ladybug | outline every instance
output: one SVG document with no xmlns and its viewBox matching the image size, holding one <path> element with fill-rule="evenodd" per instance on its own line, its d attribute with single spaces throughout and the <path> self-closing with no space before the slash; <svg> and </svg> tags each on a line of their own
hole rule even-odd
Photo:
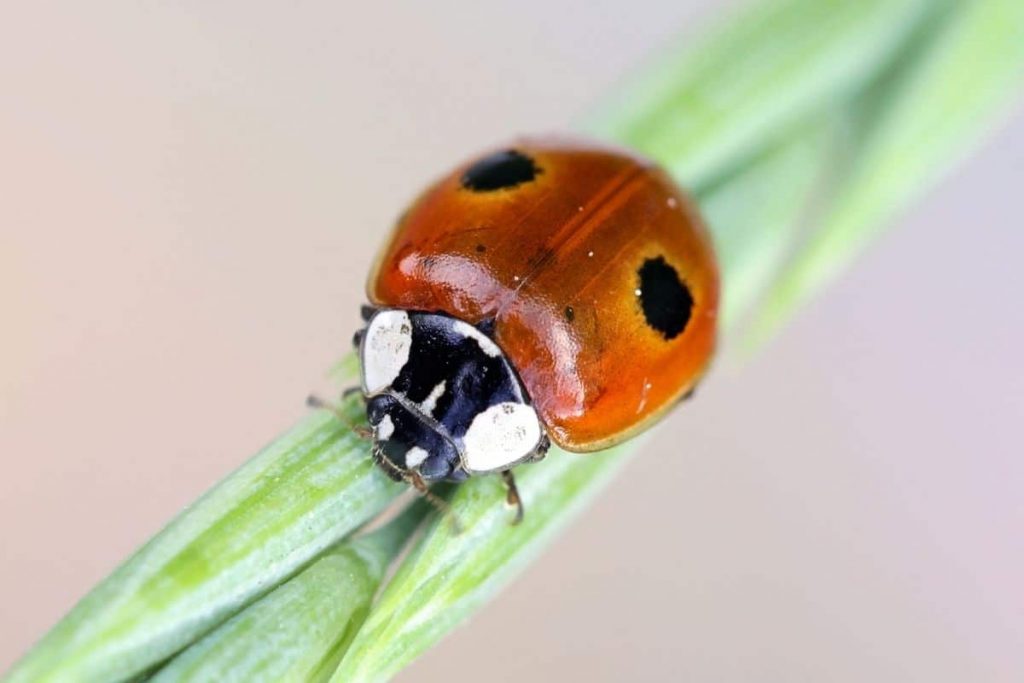
<svg viewBox="0 0 1024 683">
<path fill-rule="evenodd" d="M 395 479 L 408 481 L 425 494 L 429 481 L 460 481 L 477 474 L 502 473 L 509 488 L 509 502 L 523 511 L 510 468 L 543 457 L 551 442 L 568 451 L 587 452 L 608 448 L 646 429 L 692 391 L 707 367 L 715 345 L 719 282 L 712 242 L 692 200 L 656 165 L 635 155 L 590 142 L 556 139 L 525 139 L 466 162 L 429 187 L 400 218 L 369 277 L 363 329 L 354 337 L 361 363 L 361 384 L 377 462 Z"/>
</svg>

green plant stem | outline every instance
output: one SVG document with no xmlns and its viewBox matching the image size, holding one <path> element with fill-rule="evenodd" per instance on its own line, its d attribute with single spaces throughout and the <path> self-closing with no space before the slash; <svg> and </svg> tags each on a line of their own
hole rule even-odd
<svg viewBox="0 0 1024 683">
<path fill-rule="evenodd" d="M 90 593 L 11 670 L 8 681 L 117 681 L 138 675 L 184 647 L 248 603 L 269 590 L 384 508 L 402 489 L 383 474 L 367 456 L 366 444 L 333 416 L 322 411 L 309 416 L 193 504 Z M 355 420 L 359 409 L 352 400 L 347 407 Z"/>
<path fill-rule="evenodd" d="M 1011 0 L 976 0 L 957 3 L 930 24 L 931 30 L 908 47 L 900 63 L 881 77 L 843 112 L 851 140 L 846 143 L 853 153 L 832 198 L 817 217 L 818 228 L 779 274 L 765 299 L 751 342 L 755 345 L 780 327 L 799 305 L 834 279 L 896 215 L 929 188 L 986 136 L 1013 108 L 1024 85 L 1024 3 Z"/>
<path fill-rule="evenodd" d="M 504 503 L 505 489 L 496 477 L 474 479 L 459 486 L 450 502 L 464 532 L 454 533 L 451 524 L 435 523 L 389 584 L 332 679 L 332 683 L 386 680 L 488 601 L 505 583 L 519 572 L 587 502 L 606 483 L 637 445 L 633 444 L 582 458 L 553 448 L 542 465 L 522 467 L 516 473 L 518 485 L 527 513 L 520 525 L 511 525 L 513 513 Z"/>
<path fill-rule="evenodd" d="M 428 507 L 420 501 L 379 531 L 344 543 L 325 552 L 309 567 L 233 617 L 181 653 L 149 680 L 153 683 L 221 682 L 258 683 L 286 680 L 322 680 L 331 675 L 368 612 L 372 600 L 388 565 L 424 517 Z"/>
<path fill-rule="evenodd" d="M 929 15 L 942 10 L 947 0 L 781 0 L 751 4 L 705 32 L 692 32 L 630 82 L 620 86 L 582 125 L 596 135 L 616 140 L 661 161 L 685 186 L 697 191 L 735 169 L 777 137 L 780 131 L 800 125 L 812 113 L 853 95 L 876 75 Z"/>
</svg>

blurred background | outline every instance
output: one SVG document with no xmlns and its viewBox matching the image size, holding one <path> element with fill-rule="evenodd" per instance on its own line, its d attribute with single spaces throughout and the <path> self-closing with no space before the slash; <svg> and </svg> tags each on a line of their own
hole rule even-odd
<svg viewBox="0 0 1024 683">
<path fill-rule="evenodd" d="M 0 20 L 0 449 L 0 670 L 5 669 L 85 592 L 190 501 L 304 414 L 303 399 L 343 350 L 357 324 L 364 277 L 382 234 L 422 184 L 468 154 L 521 132 L 562 130 L 655 48 L 732 4 L 694 1 L 467 3 L 439 0 L 428 3 L 30 3 Z M 1024 404 L 1020 191 L 1024 164 L 1024 118 L 1018 116 L 876 245 L 849 276 L 804 310 L 786 332 L 747 364 L 721 363 L 696 400 L 677 413 L 577 524 L 498 601 L 399 677 L 404 681 L 693 680 L 730 681 L 861 680 L 1014 681 L 1024 678 L 1024 463 L 1020 433 Z"/>
</svg>

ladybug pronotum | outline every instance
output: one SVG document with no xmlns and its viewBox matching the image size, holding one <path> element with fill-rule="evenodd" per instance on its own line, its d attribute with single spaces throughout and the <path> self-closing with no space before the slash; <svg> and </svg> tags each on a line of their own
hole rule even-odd
<svg viewBox="0 0 1024 683">
<path fill-rule="evenodd" d="M 430 481 L 459 481 L 476 474 L 503 473 L 509 486 L 510 502 L 519 503 L 509 468 L 542 458 L 552 441 L 567 451 L 586 452 L 608 448 L 647 428 L 693 390 L 708 365 L 714 348 L 719 291 L 718 274 L 711 240 L 692 201 L 655 165 L 637 156 L 592 143 L 561 139 L 526 139 L 466 162 L 427 189 L 398 221 L 369 278 L 365 328 L 355 336 L 362 366 L 362 386 L 377 460 L 392 477 L 409 481 L 422 491 Z"/>
</svg>

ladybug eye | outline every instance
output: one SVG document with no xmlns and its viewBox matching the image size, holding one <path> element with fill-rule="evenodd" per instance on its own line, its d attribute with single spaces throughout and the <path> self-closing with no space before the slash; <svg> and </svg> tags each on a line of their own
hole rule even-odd
<svg viewBox="0 0 1024 683">
<path fill-rule="evenodd" d="M 677 337 L 686 327 L 690 318 L 694 303 L 691 293 L 675 269 L 660 257 L 645 260 L 638 272 L 639 285 L 635 293 L 640 300 L 641 307 L 647 324 L 662 335 L 667 341 Z"/>
<path fill-rule="evenodd" d="M 475 192 L 487 192 L 514 187 L 534 180 L 540 172 L 533 159 L 515 150 L 506 150 L 494 153 L 474 163 L 466 170 L 461 179 L 462 187 Z"/>
</svg>

